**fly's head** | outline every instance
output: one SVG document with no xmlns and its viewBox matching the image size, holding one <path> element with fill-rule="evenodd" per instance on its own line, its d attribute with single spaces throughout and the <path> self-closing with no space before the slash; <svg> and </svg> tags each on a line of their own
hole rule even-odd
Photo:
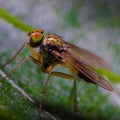
<svg viewBox="0 0 120 120">
<path fill-rule="evenodd" d="M 28 35 L 30 39 L 29 38 L 29 43 L 31 47 L 38 47 L 41 43 L 45 35 L 44 36 L 44 31 L 40 30 L 35 30 L 31 32 L 28 32 Z"/>
</svg>

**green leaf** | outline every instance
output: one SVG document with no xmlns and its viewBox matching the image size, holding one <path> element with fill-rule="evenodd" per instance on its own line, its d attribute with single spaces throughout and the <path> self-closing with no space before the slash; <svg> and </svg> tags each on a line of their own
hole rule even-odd
<svg viewBox="0 0 120 120">
<path fill-rule="evenodd" d="M 120 81 L 120 76 L 115 73 L 114 73 L 111 71 L 110 71 L 103 69 L 99 68 L 95 68 L 96 72 L 97 72 L 103 76 L 107 77 L 111 82 L 119 83 Z"/>
<path fill-rule="evenodd" d="M 16 17 L 12 15 L 8 12 L 5 10 L 1 8 L 0 9 L 0 17 L 6 21 L 11 24 L 15 27 L 21 30 L 26 32 L 31 31 L 34 29 L 34 28 L 29 25 L 26 24 L 20 20 Z"/>
</svg>

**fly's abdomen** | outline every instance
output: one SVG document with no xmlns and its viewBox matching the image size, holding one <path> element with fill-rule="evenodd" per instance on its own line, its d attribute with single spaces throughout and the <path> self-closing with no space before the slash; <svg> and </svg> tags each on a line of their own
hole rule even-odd
<svg viewBox="0 0 120 120">
<path fill-rule="evenodd" d="M 90 82 L 96 84 L 96 83 L 91 80 L 86 76 L 80 72 L 78 72 L 77 76 L 81 79 L 85 80 L 86 82 Z"/>
</svg>

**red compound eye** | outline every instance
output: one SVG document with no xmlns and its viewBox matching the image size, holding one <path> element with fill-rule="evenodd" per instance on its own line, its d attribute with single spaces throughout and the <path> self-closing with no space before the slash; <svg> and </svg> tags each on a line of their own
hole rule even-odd
<svg viewBox="0 0 120 120">
<path fill-rule="evenodd" d="M 35 30 L 32 32 L 28 33 L 28 35 L 30 38 L 29 42 L 32 47 L 38 47 L 40 44 L 44 36 L 43 31 L 41 30 Z"/>
</svg>

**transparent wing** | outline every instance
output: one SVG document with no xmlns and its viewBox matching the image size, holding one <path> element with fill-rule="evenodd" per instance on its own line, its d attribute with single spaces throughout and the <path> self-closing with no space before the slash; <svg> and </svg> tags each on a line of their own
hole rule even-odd
<svg viewBox="0 0 120 120">
<path fill-rule="evenodd" d="M 94 69 L 94 68 L 87 64 L 86 63 L 83 59 L 79 59 L 78 61 L 78 57 L 76 60 L 76 57 L 68 51 L 68 52 L 64 54 L 65 53 L 59 53 L 59 54 L 64 60 L 70 64 L 76 69 L 78 70 L 78 76 L 87 81 L 90 82 L 94 83 L 108 90 L 112 91 L 113 89 L 113 88 L 109 82 L 104 78 L 97 73 L 96 72 Z"/>
<path fill-rule="evenodd" d="M 65 42 L 65 43 L 68 48 L 68 52 L 73 55 L 76 60 L 81 62 L 81 60 L 85 62 L 84 63 L 88 64 L 93 67 L 95 67 L 102 68 L 107 70 L 111 70 L 111 67 L 109 63 L 108 63 L 100 57 L 91 52 L 87 50 L 73 45 L 69 43 Z"/>
<path fill-rule="evenodd" d="M 109 82 L 104 78 L 97 73 L 96 72 L 94 68 L 94 67 L 98 67 L 106 69 L 110 69 L 110 65 L 101 58 L 94 54 L 84 49 L 82 49 L 78 47 L 72 45 L 68 43 L 65 43 L 68 49 L 64 52 L 60 52 L 62 53 L 56 51 L 54 54 L 57 56 L 61 57 L 62 59 L 65 63 L 69 63 L 74 69 L 78 71 L 77 75 L 81 78 L 88 82 L 91 82 L 100 86 L 108 90 L 112 91 L 113 89 L 113 88 Z M 73 72 L 72 69 L 71 72 Z M 69 66 L 68 68 L 70 69 Z"/>
</svg>

